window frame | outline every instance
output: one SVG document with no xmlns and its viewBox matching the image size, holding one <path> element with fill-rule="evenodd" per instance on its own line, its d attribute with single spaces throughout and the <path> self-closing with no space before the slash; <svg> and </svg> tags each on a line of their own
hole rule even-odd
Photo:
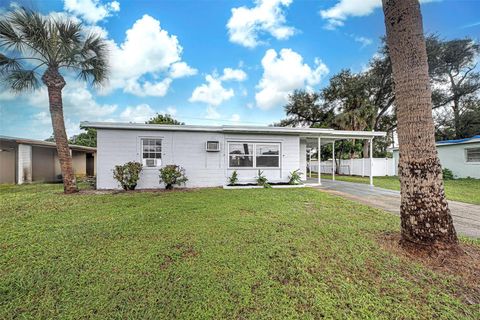
<svg viewBox="0 0 480 320">
<path fill-rule="evenodd" d="M 468 152 L 471 150 L 479 150 L 474 152 L 476 152 L 480 153 L 480 147 L 471 147 L 469 148 L 465 148 L 465 163 L 468 164 L 480 164 L 480 160 L 476 161 L 469 161 L 468 158 Z"/>
<path fill-rule="evenodd" d="M 141 136 L 143 137 L 139 137 L 139 151 L 140 163 L 142 163 L 143 167 L 143 169 L 150 170 L 155 170 L 161 167 L 162 165 L 164 145 L 163 137 L 162 137 Z M 149 158 L 151 157 L 145 158 L 143 157 L 144 145 L 144 141 L 146 140 L 159 140 L 160 142 L 160 148 L 161 148 L 160 152 L 155 151 L 153 153 L 157 154 L 158 153 L 160 154 L 160 158 Z M 157 165 L 154 167 L 148 167 L 144 164 L 144 160 L 146 160 L 147 159 L 153 159 L 157 160 Z"/>
<path fill-rule="evenodd" d="M 282 163 L 281 161 L 282 157 L 282 142 L 258 141 L 227 141 L 227 150 L 226 154 L 227 168 L 234 170 L 259 170 L 257 169 L 266 170 L 276 170 L 281 169 Z M 253 161 L 252 162 L 252 167 L 234 167 L 230 166 L 230 156 L 238 154 L 230 154 L 230 144 L 252 144 L 252 154 L 244 156 L 252 156 Z M 257 166 L 257 157 L 263 155 L 257 155 L 257 145 L 274 145 L 278 147 L 278 155 L 264 155 L 264 157 L 278 157 L 278 166 L 273 167 Z"/>
</svg>

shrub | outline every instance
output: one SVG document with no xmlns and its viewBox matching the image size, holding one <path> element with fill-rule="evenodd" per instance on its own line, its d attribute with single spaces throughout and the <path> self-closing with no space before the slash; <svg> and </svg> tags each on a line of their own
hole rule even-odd
<svg viewBox="0 0 480 320">
<path fill-rule="evenodd" d="M 268 180 L 261 170 L 258 170 L 258 174 L 256 178 L 256 181 L 259 186 L 263 186 L 265 188 L 271 188 L 271 186 L 268 182 Z"/>
<path fill-rule="evenodd" d="M 288 183 L 291 185 L 297 185 L 301 183 L 301 177 L 302 173 L 298 172 L 301 170 L 299 169 L 292 171 L 290 174 Z"/>
<path fill-rule="evenodd" d="M 115 165 L 113 172 L 113 177 L 120 183 L 121 187 L 125 190 L 134 190 L 136 186 L 139 179 L 139 176 L 142 170 L 142 164 L 138 162 L 128 162 L 123 165 Z"/>
<path fill-rule="evenodd" d="M 455 178 L 453 173 L 450 169 L 446 168 L 445 167 L 442 171 L 443 175 L 443 179 L 446 180 L 454 180 Z"/>
<path fill-rule="evenodd" d="M 230 185 L 235 185 L 238 181 L 238 174 L 236 170 L 234 170 L 231 176 L 228 178 L 229 180 Z"/>
<path fill-rule="evenodd" d="M 160 183 L 164 182 L 166 190 L 167 189 L 173 189 L 174 184 L 175 185 L 179 185 L 184 184 L 188 181 L 188 179 L 185 175 L 185 169 L 179 166 L 175 165 L 167 165 L 159 170 L 160 172 Z"/>
</svg>

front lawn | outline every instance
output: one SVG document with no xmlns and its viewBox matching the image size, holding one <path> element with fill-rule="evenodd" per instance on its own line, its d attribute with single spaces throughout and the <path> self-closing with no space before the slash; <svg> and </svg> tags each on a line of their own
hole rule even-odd
<svg viewBox="0 0 480 320">
<path fill-rule="evenodd" d="M 456 179 L 454 180 L 447 180 L 444 182 L 445 186 L 445 192 L 449 200 L 451 200 L 480 205 L 480 179 Z M 374 177 L 374 185 L 381 188 L 396 190 L 400 190 L 400 184 L 397 176 L 390 176 L 388 177 Z M 336 175 L 336 180 L 343 181 L 361 183 L 369 184 L 369 177 L 353 176 L 346 176 Z M 331 179 L 331 175 L 326 174 L 322 174 L 322 178 L 327 179 Z"/>
<path fill-rule="evenodd" d="M 382 249 L 377 240 L 385 232 L 398 231 L 399 220 L 396 216 L 309 188 L 236 190 L 208 189 L 189 191 L 62 195 L 60 185 L 31 185 L 27 186 L 0 186 L 0 319 L 24 318 L 169 319 L 249 319 L 323 318 L 344 319 L 480 319 L 480 310 L 477 294 L 459 277 L 432 270 Z"/>
</svg>

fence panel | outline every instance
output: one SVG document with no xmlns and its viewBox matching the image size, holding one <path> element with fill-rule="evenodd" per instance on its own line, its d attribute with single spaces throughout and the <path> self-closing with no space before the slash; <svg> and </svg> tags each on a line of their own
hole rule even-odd
<svg viewBox="0 0 480 320">
<path fill-rule="evenodd" d="M 370 158 L 364 158 L 362 159 L 349 159 L 340 161 L 340 166 L 338 172 L 343 175 L 370 176 Z M 373 158 L 373 176 L 391 176 L 395 175 L 394 160 L 390 158 Z M 321 172 L 327 174 L 331 174 L 333 166 L 332 160 L 326 161 L 321 161 Z M 315 160 L 310 166 L 312 172 L 318 172 L 318 164 Z"/>
</svg>

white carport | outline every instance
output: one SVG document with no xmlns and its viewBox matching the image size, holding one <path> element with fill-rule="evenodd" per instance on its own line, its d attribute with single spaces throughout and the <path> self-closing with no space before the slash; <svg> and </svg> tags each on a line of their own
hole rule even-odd
<svg viewBox="0 0 480 320">
<path fill-rule="evenodd" d="M 383 137 L 387 134 L 385 132 L 365 131 L 358 132 L 354 131 L 346 131 L 327 129 L 317 129 L 319 132 L 310 132 L 301 136 L 301 140 L 306 146 L 306 150 L 317 150 L 318 152 L 317 160 L 318 166 L 318 179 L 316 183 L 318 185 L 322 185 L 321 172 L 321 147 L 332 143 L 332 180 L 335 180 L 336 163 L 335 160 L 335 142 L 339 140 L 369 140 L 369 164 L 370 168 L 373 167 L 373 139 L 376 137 Z M 370 185 L 373 186 L 373 170 L 371 169 L 369 175 L 370 181 Z M 313 131 L 314 129 L 309 129 Z M 311 161 L 310 157 L 309 161 Z"/>
</svg>

